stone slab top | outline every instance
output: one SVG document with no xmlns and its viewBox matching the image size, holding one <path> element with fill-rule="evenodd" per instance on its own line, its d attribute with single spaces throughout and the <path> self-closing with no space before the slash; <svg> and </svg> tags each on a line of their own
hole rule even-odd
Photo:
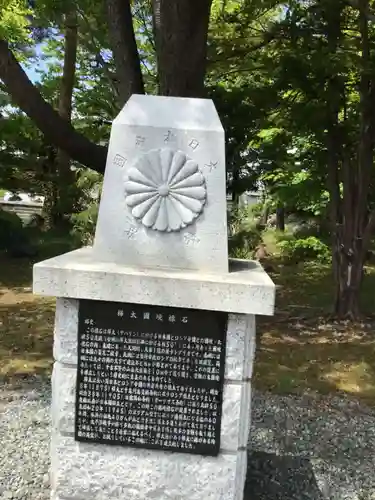
<svg viewBox="0 0 375 500">
<path fill-rule="evenodd" d="M 85 247 L 35 264 L 33 271 L 33 290 L 35 294 L 69 298 L 122 302 L 229 312 L 228 313 L 273 315 L 275 298 L 275 285 L 259 263 L 254 261 L 229 259 L 229 272 L 222 274 L 206 274 L 202 272 L 174 270 L 159 268 L 140 269 L 100 260 L 95 256 L 91 247 Z"/>
<path fill-rule="evenodd" d="M 212 131 L 224 133 L 222 125 L 215 107 L 213 101 L 209 99 L 187 98 L 172 97 L 144 95 L 133 94 L 113 122 L 114 125 L 124 125 L 163 128 L 173 128 L 191 130 L 199 130 Z"/>
</svg>

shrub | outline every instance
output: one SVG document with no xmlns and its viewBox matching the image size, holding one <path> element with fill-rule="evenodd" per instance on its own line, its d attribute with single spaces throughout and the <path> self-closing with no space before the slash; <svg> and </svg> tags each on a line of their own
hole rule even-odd
<svg viewBox="0 0 375 500">
<path fill-rule="evenodd" d="M 261 217 L 265 208 L 264 209 L 265 205 L 264 202 L 259 202 L 248 206 L 248 210 L 252 217 L 257 219 Z"/>
<path fill-rule="evenodd" d="M 22 231 L 23 227 L 21 219 L 17 215 L 16 213 L 8 212 L 4 210 L 0 209 L 0 245 L 6 245 L 6 240 L 10 237 L 12 232 L 17 232 Z"/>
<path fill-rule="evenodd" d="M 8 252 L 17 256 L 23 254 L 27 255 L 32 253 L 30 245 L 30 239 L 28 231 L 24 228 L 21 219 L 14 213 L 8 212 L 0 209 L 0 250 Z"/>
<path fill-rule="evenodd" d="M 293 235 L 298 239 L 305 239 L 311 236 L 319 237 L 320 231 L 320 225 L 318 220 L 310 218 L 305 220 L 300 220 L 290 224 L 292 231 Z"/>
<path fill-rule="evenodd" d="M 229 253 L 231 257 L 240 258 L 252 258 L 254 250 L 259 244 L 262 241 L 261 232 L 255 228 L 241 230 L 229 238 Z"/>
<path fill-rule="evenodd" d="M 229 256 L 236 258 L 251 259 L 254 251 L 261 241 L 261 233 L 257 226 L 250 207 L 234 208 L 228 215 L 229 250 Z"/>
<path fill-rule="evenodd" d="M 280 243 L 286 241 L 293 239 L 295 239 L 288 229 L 284 231 L 279 230 L 274 228 L 266 228 L 262 233 L 262 240 L 266 247 L 268 252 L 274 256 L 278 256 L 281 252 Z"/>
<path fill-rule="evenodd" d="M 282 256 L 287 259 L 296 261 L 298 262 L 303 261 L 316 260 L 322 262 L 326 262 L 330 260 L 331 256 L 330 248 L 319 239 L 314 236 L 310 236 L 306 238 L 285 240 L 278 243 L 278 246 Z"/>
<path fill-rule="evenodd" d="M 98 214 L 98 203 L 92 203 L 87 209 L 77 214 L 72 215 L 71 220 L 73 226 L 72 229 L 72 236 L 78 240 L 81 245 L 91 245 L 93 241 Z"/>
<path fill-rule="evenodd" d="M 79 245 L 74 238 L 71 237 L 69 233 L 65 232 L 60 232 L 52 229 L 48 231 L 41 233 L 38 239 L 38 254 L 40 259 L 45 259 L 60 255 L 73 250 L 79 247 Z"/>
</svg>

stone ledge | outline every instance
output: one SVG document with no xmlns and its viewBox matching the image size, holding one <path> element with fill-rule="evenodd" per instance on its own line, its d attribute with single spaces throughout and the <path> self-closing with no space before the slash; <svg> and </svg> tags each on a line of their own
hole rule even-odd
<svg viewBox="0 0 375 500">
<path fill-rule="evenodd" d="M 246 467 L 246 452 L 210 457 L 177 453 L 160 452 L 123 447 L 99 445 L 75 442 L 73 438 L 52 435 L 52 461 L 51 478 L 53 499 L 86 500 L 144 500 L 148 499 L 199 500 L 238 500 L 243 498 Z"/>
<path fill-rule="evenodd" d="M 92 247 L 87 247 L 35 264 L 33 274 L 33 289 L 36 294 L 60 297 L 99 300 L 179 307 L 248 314 L 272 315 L 274 310 L 275 286 L 264 270 L 258 263 L 252 261 L 230 260 L 230 273 L 224 274 L 206 274 L 202 272 L 155 269 L 137 269 L 95 259 Z"/>
</svg>

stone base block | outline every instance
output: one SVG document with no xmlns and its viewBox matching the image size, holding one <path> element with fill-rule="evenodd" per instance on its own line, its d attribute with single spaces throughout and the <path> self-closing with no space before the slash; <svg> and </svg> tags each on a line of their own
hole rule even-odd
<svg viewBox="0 0 375 500">
<path fill-rule="evenodd" d="M 82 443 L 78 443 L 71 437 L 65 437 L 54 432 L 52 440 L 52 466 L 51 479 L 53 500 L 192 500 L 242 500 L 246 471 L 246 452 L 242 451 L 232 454 L 222 454 L 217 457 L 204 457 L 197 455 L 152 451 L 122 447 Z"/>
<path fill-rule="evenodd" d="M 74 442 L 74 426 L 77 348 L 78 300 L 58 299 L 56 312 L 54 353 L 56 361 L 52 379 L 53 390 L 52 407 L 53 432 L 52 453 L 52 500 L 149 500 L 242 500 L 246 474 L 246 452 L 242 450 L 247 446 L 250 423 L 251 379 L 255 344 L 255 319 L 253 315 L 231 314 L 228 323 L 221 437 L 221 454 L 217 457 L 204 457 L 197 455 L 153 451 L 122 447 Z"/>
</svg>

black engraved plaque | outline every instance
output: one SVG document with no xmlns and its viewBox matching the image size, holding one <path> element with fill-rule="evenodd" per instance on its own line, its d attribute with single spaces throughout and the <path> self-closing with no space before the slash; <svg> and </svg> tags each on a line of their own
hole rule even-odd
<svg viewBox="0 0 375 500">
<path fill-rule="evenodd" d="M 132 446 L 153 449 L 158 449 L 215 456 L 219 453 L 227 319 L 226 313 L 199 310 L 82 300 L 79 305 L 77 390 L 76 401 L 75 439 L 81 441 Z"/>
</svg>

